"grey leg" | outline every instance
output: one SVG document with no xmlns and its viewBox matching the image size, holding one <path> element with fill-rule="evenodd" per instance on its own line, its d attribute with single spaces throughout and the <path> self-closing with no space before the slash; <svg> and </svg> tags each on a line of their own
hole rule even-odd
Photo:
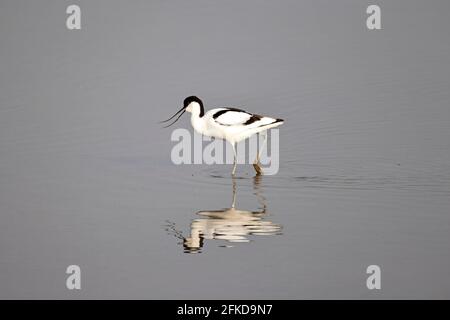
<svg viewBox="0 0 450 320">
<path fill-rule="evenodd" d="M 234 156 L 234 163 L 232 171 L 232 175 L 234 176 L 235 174 L 237 162 L 236 147 L 236 143 L 233 143 L 232 146 L 233 146 Z"/>
<path fill-rule="evenodd" d="M 267 133 L 268 132 L 264 131 L 259 134 L 262 135 L 263 135 L 264 139 L 256 158 L 253 164 L 253 166 L 258 176 L 263 174 L 263 172 L 260 161 L 260 157 L 264 148 L 266 144 L 267 137 Z"/>
</svg>

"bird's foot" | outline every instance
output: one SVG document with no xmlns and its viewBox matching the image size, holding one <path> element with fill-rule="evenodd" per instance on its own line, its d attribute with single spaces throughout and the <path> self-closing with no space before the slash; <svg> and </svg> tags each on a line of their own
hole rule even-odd
<svg viewBox="0 0 450 320">
<path fill-rule="evenodd" d="M 263 171 L 259 161 L 258 161 L 254 163 L 253 162 L 253 166 L 257 174 L 258 175 L 262 175 L 263 173 Z"/>
</svg>

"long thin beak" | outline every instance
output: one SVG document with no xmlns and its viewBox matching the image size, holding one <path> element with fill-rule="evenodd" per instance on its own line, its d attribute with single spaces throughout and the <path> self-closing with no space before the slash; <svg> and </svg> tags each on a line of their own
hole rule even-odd
<svg viewBox="0 0 450 320">
<path fill-rule="evenodd" d="M 185 110 L 184 106 L 183 108 L 182 108 L 171 117 L 169 119 L 162 121 L 158 122 L 160 123 L 164 123 L 169 121 L 179 114 L 181 111 L 181 113 L 173 122 L 166 126 L 163 127 L 165 128 L 170 127 L 172 125 L 184 114 Z"/>
</svg>

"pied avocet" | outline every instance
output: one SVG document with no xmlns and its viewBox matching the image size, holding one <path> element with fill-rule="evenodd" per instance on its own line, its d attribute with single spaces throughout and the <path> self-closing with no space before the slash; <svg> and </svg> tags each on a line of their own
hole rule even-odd
<svg viewBox="0 0 450 320">
<path fill-rule="evenodd" d="M 241 141 L 257 133 L 264 134 L 264 145 L 266 141 L 266 130 L 276 127 L 283 124 L 284 120 L 250 113 L 240 109 L 232 107 L 224 107 L 212 109 L 205 113 L 202 101 L 197 96 L 189 96 L 184 100 L 184 104 L 182 108 L 170 118 L 161 123 L 169 121 L 179 114 L 179 116 L 171 123 L 165 127 L 173 125 L 186 111 L 191 113 L 191 124 L 196 131 L 201 134 L 212 137 L 226 140 L 232 145 L 234 153 L 234 163 L 232 173 L 234 176 L 236 168 L 236 144 Z M 263 147 L 261 147 L 253 165 L 257 174 L 262 174 L 260 162 L 260 157 Z"/>
</svg>

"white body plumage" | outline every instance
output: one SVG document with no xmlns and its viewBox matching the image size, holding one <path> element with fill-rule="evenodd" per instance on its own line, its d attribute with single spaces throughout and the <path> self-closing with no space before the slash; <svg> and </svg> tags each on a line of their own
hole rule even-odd
<svg viewBox="0 0 450 320">
<path fill-rule="evenodd" d="M 199 133 L 208 136 L 226 140 L 233 145 L 255 134 L 280 125 L 284 123 L 282 120 L 269 117 L 255 115 L 235 108 L 225 108 L 227 107 L 213 109 L 207 112 L 200 118 L 200 105 L 193 101 L 188 107 L 187 111 L 191 110 L 191 123 L 194 129 Z"/>
</svg>

